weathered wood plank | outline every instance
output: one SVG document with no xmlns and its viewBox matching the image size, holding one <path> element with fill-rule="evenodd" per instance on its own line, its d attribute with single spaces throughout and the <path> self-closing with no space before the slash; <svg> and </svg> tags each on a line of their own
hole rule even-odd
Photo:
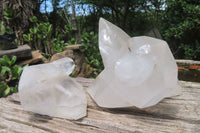
<svg viewBox="0 0 200 133">
<path fill-rule="evenodd" d="M 5 55 L 10 56 L 8 57 L 17 56 L 18 59 L 30 59 L 32 56 L 31 52 L 31 48 L 27 45 L 23 45 L 21 46 L 17 46 L 19 47 L 15 49 L 5 50 L 0 50 L 0 57 L 3 57 Z"/>
<path fill-rule="evenodd" d="M 17 62 L 18 65 L 23 66 L 27 64 L 32 65 L 37 64 L 41 64 L 45 62 L 47 62 L 47 61 L 42 55 L 39 50 L 35 50 L 37 51 L 32 51 L 31 54 L 32 54 L 32 58 L 30 59 L 25 60 Z"/>
<path fill-rule="evenodd" d="M 200 85 L 193 83 L 181 82 L 182 87 L 183 86 L 181 94 L 177 96 L 165 99 L 155 106 L 144 109 L 131 108 L 119 109 L 111 109 L 101 108 L 96 105 L 87 94 L 88 104 L 88 114 L 85 118 L 75 121 L 65 120 L 67 119 L 54 118 L 47 116 L 36 114 L 29 112 L 24 111 L 20 105 L 18 94 L 14 94 L 6 98 L 0 98 L 0 132 L 15 132 L 24 133 L 22 132 L 39 133 L 75 133 L 100 133 L 104 132 L 109 133 L 114 133 L 118 132 L 127 133 L 158 133 L 162 132 L 167 133 L 196 133 L 200 132 Z M 86 88 L 91 84 L 93 80 L 91 79 L 77 78 L 79 79 L 75 79 L 82 84 Z"/>
<path fill-rule="evenodd" d="M 176 60 L 177 65 L 181 66 L 188 65 L 200 65 L 200 61 L 188 60 Z"/>
</svg>

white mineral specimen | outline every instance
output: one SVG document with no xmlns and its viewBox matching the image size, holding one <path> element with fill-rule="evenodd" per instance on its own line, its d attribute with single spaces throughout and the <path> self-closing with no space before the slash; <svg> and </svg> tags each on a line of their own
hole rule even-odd
<svg viewBox="0 0 200 133">
<path fill-rule="evenodd" d="M 100 74 L 94 82 L 93 85 L 88 88 L 88 92 L 98 105 L 102 107 L 110 108 L 114 108 L 135 106 L 139 108 L 143 108 L 155 105 L 161 100 L 166 97 L 170 96 L 176 92 L 180 87 L 177 82 L 177 66 L 173 56 L 169 48 L 167 43 L 165 41 L 145 36 L 134 37 L 130 38 L 126 33 L 116 26 L 106 20 L 101 18 L 99 24 L 99 46 L 105 68 Z"/>
<path fill-rule="evenodd" d="M 62 59 L 54 61 L 55 62 L 50 63 L 32 66 L 27 67 L 24 69 L 20 79 L 19 86 L 19 92 L 20 100 L 22 105 L 25 110 L 45 115 L 75 120 L 85 116 L 86 114 L 87 102 L 85 92 L 81 85 L 68 76 L 73 70 L 75 66 L 72 59 L 66 57 Z"/>
</svg>

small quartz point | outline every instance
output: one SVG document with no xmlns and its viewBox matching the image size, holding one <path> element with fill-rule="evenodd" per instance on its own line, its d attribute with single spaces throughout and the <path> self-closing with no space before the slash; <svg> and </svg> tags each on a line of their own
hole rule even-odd
<svg viewBox="0 0 200 133">
<path fill-rule="evenodd" d="M 19 84 L 19 92 L 20 100 L 22 105 L 25 110 L 44 115 L 48 115 L 50 116 L 64 118 L 74 120 L 84 117 L 86 114 L 87 102 L 85 92 L 82 86 L 73 79 L 68 76 L 73 70 L 75 66 L 72 59 L 66 57 L 62 59 L 54 61 L 55 62 L 44 64 L 25 67 L 21 76 Z"/>
<path fill-rule="evenodd" d="M 177 82 L 177 73 L 178 69 L 174 58 L 169 48 L 167 43 L 165 41 L 146 36 L 130 37 L 123 31 L 119 28 L 111 23 L 102 18 L 101 17 L 99 24 L 99 47 L 100 51 L 103 61 L 105 69 L 101 72 L 92 85 L 88 88 L 88 92 L 98 105 L 102 107 L 109 108 L 115 108 L 128 107 L 135 106 L 139 108 L 144 108 L 155 105 L 164 98 L 176 94 L 180 87 Z"/>
</svg>

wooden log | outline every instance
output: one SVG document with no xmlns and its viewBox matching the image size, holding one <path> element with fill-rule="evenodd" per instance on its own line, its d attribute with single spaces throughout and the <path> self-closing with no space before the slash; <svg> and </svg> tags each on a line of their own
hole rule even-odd
<svg viewBox="0 0 200 133">
<path fill-rule="evenodd" d="M 6 132 L 28 133 L 26 132 L 35 133 L 119 133 L 184 133 L 199 133 L 200 131 L 200 84 L 184 82 L 183 81 L 179 83 L 183 86 L 181 93 L 177 96 L 167 98 L 162 101 L 158 104 L 154 106 L 144 109 L 133 108 L 114 109 L 110 109 L 102 108 L 98 107 L 88 94 L 87 96 L 88 102 L 88 112 L 87 116 L 79 120 L 75 121 L 57 118 L 53 118 L 48 116 L 36 114 L 31 112 L 24 111 L 21 107 L 18 94 L 14 94 L 6 98 L 0 98 L 0 132 Z M 93 82 L 93 79 L 77 78 L 76 80 L 83 85 L 85 89 Z"/>
<path fill-rule="evenodd" d="M 191 65 L 200 65 L 200 61 L 188 60 L 176 60 L 176 62 L 178 66 Z"/>
<path fill-rule="evenodd" d="M 40 64 L 47 62 L 47 58 L 46 60 L 42 55 L 39 50 L 34 51 L 30 52 L 32 53 L 32 58 L 30 59 L 24 60 L 16 63 L 19 64 L 21 66 L 23 66 L 27 64 L 31 65 Z"/>
<path fill-rule="evenodd" d="M 65 50 L 79 50 L 84 47 L 83 46 L 82 44 L 77 44 L 75 45 L 69 45 L 63 48 Z"/>
<path fill-rule="evenodd" d="M 5 50 L 0 50 L 0 57 L 3 57 L 5 55 L 10 56 L 8 57 L 17 56 L 17 59 L 28 59 L 32 58 L 31 49 L 28 45 L 21 45 L 23 46 L 19 46 L 19 47 L 15 49 Z"/>
</svg>

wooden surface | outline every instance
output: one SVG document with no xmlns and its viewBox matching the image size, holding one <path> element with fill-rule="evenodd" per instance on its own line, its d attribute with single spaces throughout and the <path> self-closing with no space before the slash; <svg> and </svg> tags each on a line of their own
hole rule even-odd
<svg viewBox="0 0 200 133">
<path fill-rule="evenodd" d="M 176 60 L 176 62 L 178 66 L 191 65 L 200 65 L 200 61 L 189 60 L 185 60 L 181 59 L 182 60 Z"/>
<path fill-rule="evenodd" d="M 35 50 L 37 51 L 32 51 L 31 54 L 32 54 L 32 58 L 30 59 L 24 60 L 17 62 L 18 65 L 23 66 L 27 64 L 32 65 L 37 64 L 41 64 L 45 62 L 47 62 L 47 61 L 42 55 L 39 50 Z"/>
<path fill-rule="evenodd" d="M 14 94 L 6 98 L 0 98 L 0 133 L 63 133 L 99 133 L 103 132 L 110 133 L 118 133 L 116 132 L 125 133 L 164 133 L 200 133 L 200 84 L 197 84 L 189 82 L 181 82 L 182 86 L 183 86 L 181 94 L 177 96 L 165 99 L 158 104 L 152 107 L 144 109 L 129 108 L 123 109 L 106 109 L 98 107 L 91 99 L 88 95 L 88 115 L 80 120 L 74 121 L 70 121 L 65 119 L 55 118 L 24 111 L 20 105 L 18 94 Z M 90 85 L 93 80 L 89 79 L 78 78 L 77 81 L 79 82 L 86 88 Z"/>
<path fill-rule="evenodd" d="M 7 55 L 10 57 L 15 56 L 17 56 L 18 59 L 28 59 L 29 57 L 29 60 L 32 56 L 31 52 L 31 48 L 27 45 L 23 45 L 21 46 L 17 46 L 19 47 L 15 49 L 5 50 L 0 50 L 0 57 L 4 57 L 2 56 Z"/>
</svg>

